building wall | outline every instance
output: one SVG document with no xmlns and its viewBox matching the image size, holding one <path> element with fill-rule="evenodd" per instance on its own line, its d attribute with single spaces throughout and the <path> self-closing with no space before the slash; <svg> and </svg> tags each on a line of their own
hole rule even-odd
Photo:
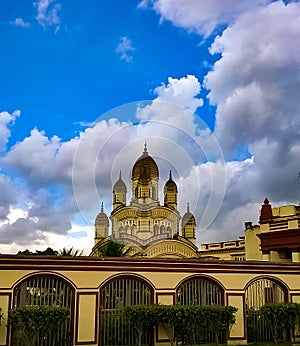
<svg viewBox="0 0 300 346">
<path fill-rule="evenodd" d="M 217 258 L 225 260 L 234 259 L 240 260 L 244 258 L 246 260 L 261 260 L 279 262 L 300 262 L 300 206 L 290 205 L 271 208 L 268 200 L 262 207 L 261 212 L 262 217 L 264 207 L 270 208 L 270 218 L 266 220 L 260 219 L 260 225 L 252 225 L 252 222 L 246 222 L 245 225 L 244 235 L 239 240 L 231 241 L 226 241 L 201 245 L 200 256 L 203 258 Z"/>
<path fill-rule="evenodd" d="M 263 260 L 262 251 L 261 253 L 260 246 L 260 240 L 257 236 L 261 231 L 260 226 L 256 225 L 252 227 L 247 229 L 246 229 L 244 233 L 245 237 L 245 245 L 246 243 L 245 250 L 245 256 L 246 260 Z"/>
<path fill-rule="evenodd" d="M 201 248 L 199 253 L 202 258 L 217 258 L 223 260 L 239 260 L 237 261 L 245 260 L 245 239 L 241 238 L 242 239 L 236 240 L 219 242 L 202 244 Z"/>
<path fill-rule="evenodd" d="M 283 264 L 276 264 L 271 262 L 207 261 L 185 259 L 181 260 L 163 259 L 146 259 L 122 258 L 107 259 L 86 257 L 70 258 L 42 257 L 25 257 L 2 255 L 0 259 L 0 305 L 5 312 L 6 319 L 8 309 L 13 306 L 13 291 L 17 284 L 22 280 L 36 274 L 42 275 L 51 274 L 63 278 L 74 288 L 75 294 L 74 305 L 72 309 L 73 337 L 73 345 L 98 345 L 99 332 L 100 288 L 113 277 L 131 276 L 142 279 L 152 287 L 154 292 L 154 303 L 171 304 L 176 303 L 176 289 L 185 279 L 199 277 L 203 277 L 216 283 L 224 289 L 224 303 L 238 307 L 237 322 L 231 330 L 229 343 L 246 344 L 245 321 L 245 290 L 252 281 L 259 278 L 268 278 L 281 282 L 288 291 L 288 301 L 300 301 L 300 265 L 295 263 Z M 5 325 L 0 328 L 0 346 L 10 345 L 9 331 Z M 157 346 L 164 344 L 156 336 L 154 342 Z"/>
</svg>

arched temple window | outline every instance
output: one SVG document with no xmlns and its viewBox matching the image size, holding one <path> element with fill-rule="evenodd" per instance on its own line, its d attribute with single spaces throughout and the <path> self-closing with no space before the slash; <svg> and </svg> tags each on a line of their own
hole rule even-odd
<svg viewBox="0 0 300 346">
<path fill-rule="evenodd" d="M 52 274 L 37 274 L 39 275 L 32 276 L 24 280 L 17 285 L 14 290 L 14 307 L 31 306 L 42 306 L 47 305 L 51 306 L 56 305 L 70 309 L 71 319 L 64 325 L 57 327 L 57 333 L 38 341 L 40 346 L 67 345 L 72 345 L 72 338 L 70 325 L 73 319 L 72 315 L 74 303 L 74 289 L 70 284 L 60 277 Z M 16 346 L 23 345 L 16 340 L 14 340 L 14 334 L 13 337 L 12 344 Z"/>
<path fill-rule="evenodd" d="M 172 233 L 172 230 L 170 226 L 167 227 L 167 232 L 170 237 Z"/>
<path fill-rule="evenodd" d="M 194 277 L 184 281 L 177 289 L 177 303 L 183 305 L 223 305 L 224 297 L 224 291 L 218 283 L 209 278 L 199 276 L 201 277 Z"/>
<path fill-rule="evenodd" d="M 254 342 L 273 341 L 272 331 L 268 322 L 261 316 L 260 309 L 264 304 L 271 303 L 278 303 L 287 301 L 287 290 L 285 286 L 280 282 L 275 279 L 266 277 L 264 278 L 259 278 L 253 281 L 246 287 L 245 296 L 246 307 L 247 325 L 247 336 L 248 342 Z"/>
<path fill-rule="evenodd" d="M 165 232 L 165 227 L 166 226 L 162 225 L 160 227 L 160 234 L 164 234 Z"/>
<path fill-rule="evenodd" d="M 138 277 L 132 276 L 116 277 L 104 285 L 100 290 L 100 345 L 109 345 L 113 346 L 122 345 L 134 345 L 136 341 L 136 337 L 133 333 L 126 330 L 122 316 L 122 308 L 135 305 L 149 305 L 153 303 L 153 290 L 148 283 Z M 142 345 L 151 345 L 151 330 L 143 336 Z"/>
<path fill-rule="evenodd" d="M 177 303 L 181 305 L 224 305 L 224 290 L 217 282 L 212 279 L 205 277 L 200 276 L 198 277 L 193 277 L 186 280 L 179 285 L 176 291 L 176 295 Z M 216 343 L 216 337 L 214 333 L 210 332 L 205 329 L 201 331 L 197 332 L 194 336 L 195 340 L 193 341 L 197 344 L 203 344 Z M 179 332 L 178 338 L 182 344 L 188 344 L 188 331 L 182 330 L 181 333 Z M 226 338 L 226 334 L 219 341 L 225 344 Z"/>
</svg>

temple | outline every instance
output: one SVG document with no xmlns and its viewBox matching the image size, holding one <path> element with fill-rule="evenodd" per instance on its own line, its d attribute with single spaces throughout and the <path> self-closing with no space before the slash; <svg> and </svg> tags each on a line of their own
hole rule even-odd
<svg viewBox="0 0 300 346">
<path fill-rule="evenodd" d="M 122 242 L 130 246 L 134 253 L 140 256 L 152 257 L 177 258 L 188 258 L 199 257 L 198 250 L 196 243 L 196 220 L 194 216 L 190 211 L 189 203 L 185 213 L 182 218 L 177 208 L 178 190 L 170 170 L 169 178 L 165 184 L 163 191 L 164 200 L 162 206 L 159 200 L 159 169 L 154 159 L 149 155 L 146 144 L 142 154 L 133 165 L 131 177 L 131 200 L 127 204 L 127 187 L 122 178 L 121 170 L 118 179 L 114 184 L 112 194 L 112 203 L 113 209 L 109 217 L 105 214 L 103 204 L 101 205 L 101 209 L 95 220 L 95 244 L 90 255 L 97 256 L 98 249 L 102 246 L 110 239 L 114 239 Z M 111 227 L 111 234 L 108 233 Z"/>
</svg>

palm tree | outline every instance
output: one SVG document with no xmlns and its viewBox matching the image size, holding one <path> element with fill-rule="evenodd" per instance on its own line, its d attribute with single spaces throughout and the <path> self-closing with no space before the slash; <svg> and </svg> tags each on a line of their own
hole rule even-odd
<svg viewBox="0 0 300 346">
<path fill-rule="evenodd" d="M 74 249 L 73 247 L 67 248 L 64 247 L 62 250 L 59 250 L 58 255 L 59 256 L 70 256 L 74 257 L 77 256 L 81 256 L 83 252 L 83 250 L 80 251 L 79 249 Z"/>
<path fill-rule="evenodd" d="M 132 247 L 128 247 L 126 244 L 122 243 L 112 240 L 107 240 L 103 245 L 99 247 L 97 254 L 100 257 L 131 257 L 131 256 L 133 249 Z"/>
</svg>

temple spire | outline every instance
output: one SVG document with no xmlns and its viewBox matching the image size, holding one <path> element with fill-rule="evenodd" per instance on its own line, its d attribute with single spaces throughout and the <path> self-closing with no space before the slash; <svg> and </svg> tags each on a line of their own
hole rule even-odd
<svg viewBox="0 0 300 346">
<path fill-rule="evenodd" d="M 191 212 L 190 211 L 189 201 L 187 204 L 187 212 Z"/>
<path fill-rule="evenodd" d="M 273 218 L 272 206 L 270 204 L 268 198 L 265 198 L 262 206 L 260 211 L 260 215 L 259 220 L 260 224 L 268 223 L 272 222 Z"/>
<path fill-rule="evenodd" d="M 101 212 L 104 212 L 104 205 L 102 201 L 101 206 Z"/>
<path fill-rule="evenodd" d="M 145 140 L 144 146 L 144 150 L 143 154 L 145 155 L 148 154 L 147 148 L 147 144 Z"/>
<path fill-rule="evenodd" d="M 119 176 L 119 180 L 122 180 L 122 176 L 121 171 L 120 169 Z"/>
<path fill-rule="evenodd" d="M 172 180 L 172 171 L 170 169 L 169 176 L 169 180 Z"/>
</svg>

